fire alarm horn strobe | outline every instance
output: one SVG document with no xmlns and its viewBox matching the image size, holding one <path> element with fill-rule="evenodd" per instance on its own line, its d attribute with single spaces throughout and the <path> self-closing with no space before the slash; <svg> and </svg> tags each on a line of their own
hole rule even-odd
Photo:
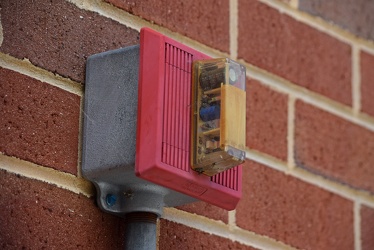
<svg viewBox="0 0 374 250">
<path fill-rule="evenodd" d="M 191 111 L 193 106 L 192 101 L 192 77 L 193 73 L 192 62 L 211 58 L 182 44 L 149 29 L 142 29 L 140 45 L 140 65 L 137 140 L 136 172 L 139 177 L 227 209 L 234 209 L 241 196 L 241 165 L 212 176 L 207 176 L 191 170 L 191 144 L 192 130 Z M 245 119 L 245 114 L 241 114 L 241 119 Z M 239 67 L 239 71 L 243 72 L 243 68 Z M 242 152 L 239 158 L 243 159 Z"/>
<path fill-rule="evenodd" d="M 136 211 L 152 212 L 161 215 L 163 206 L 176 206 L 194 201 L 199 199 L 229 210 L 234 209 L 241 197 L 241 189 L 242 167 L 231 163 L 223 171 L 213 175 L 194 170 L 192 154 L 195 116 L 192 88 L 193 82 L 193 62 L 212 58 L 150 29 L 144 27 L 140 33 L 140 45 L 101 53 L 88 58 L 86 70 L 82 158 L 82 175 L 94 183 L 98 191 L 98 204 L 103 210 L 120 215 Z M 207 156 L 210 151 L 222 151 L 231 157 L 237 165 L 243 159 L 240 142 L 220 144 L 222 135 L 213 132 L 214 136 L 206 136 L 203 147 Z M 220 104 L 221 110 L 225 108 L 218 100 L 221 96 L 201 93 L 196 98 L 217 98 L 214 103 L 210 100 L 211 106 Z M 228 82 L 236 77 L 231 71 L 228 63 L 224 76 Z M 211 122 L 218 119 L 218 127 L 225 126 L 220 123 L 221 117 L 207 118 Z M 242 69 L 235 66 L 240 74 Z M 207 110 L 203 110 L 203 118 Z"/>
</svg>

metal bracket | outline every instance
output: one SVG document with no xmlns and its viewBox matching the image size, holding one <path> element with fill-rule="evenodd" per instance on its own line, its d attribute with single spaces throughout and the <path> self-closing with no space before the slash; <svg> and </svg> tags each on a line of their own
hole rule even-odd
<svg viewBox="0 0 374 250">
<path fill-rule="evenodd" d="M 196 201 L 194 198 L 155 184 L 139 178 L 135 175 L 136 138 L 138 93 L 139 47 L 138 45 L 93 55 L 88 58 L 86 69 L 86 80 L 84 102 L 84 112 L 82 162 L 82 173 L 84 177 L 94 183 L 98 192 L 97 200 L 101 210 L 121 216 L 131 212 L 151 212 L 161 216 L 164 206 L 177 206 Z"/>
</svg>

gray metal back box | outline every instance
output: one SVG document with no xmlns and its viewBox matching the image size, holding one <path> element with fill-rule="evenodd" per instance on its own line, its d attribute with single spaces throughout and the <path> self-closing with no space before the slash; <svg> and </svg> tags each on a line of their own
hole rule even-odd
<svg viewBox="0 0 374 250">
<path fill-rule="evenodd" d="M 176 206 L 196 201 L 194 198 L 185 195 L 138 178 L 135 174 L 136 139 L 138 92 L 139 48 L 138 45 L 89 56 L 87 61 L 84 103 L 83 143 L 82 154 L 82 173 L 84 177 L 94 183 L 97 190 L 97 200 L 100 207 L 105 211 L 122 216 L 127 213 L 139 211 L 157 213 L 160 217 L 164 206 Z"/>
</svg>

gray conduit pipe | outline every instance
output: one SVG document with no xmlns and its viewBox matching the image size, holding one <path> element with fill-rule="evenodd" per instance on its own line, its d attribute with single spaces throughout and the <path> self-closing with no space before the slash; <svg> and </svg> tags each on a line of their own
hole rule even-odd
<svg viewBox="0 0 374 250">
<path fill-rule="evenodd" d="M 134 212 L 126 214 L 125 220 L 126 222 L 125 237 L 125 250 L 155 250 L 157 244 L 156 225 L 158 216 L 156 214 L 147 212 Z"/>
</svg>

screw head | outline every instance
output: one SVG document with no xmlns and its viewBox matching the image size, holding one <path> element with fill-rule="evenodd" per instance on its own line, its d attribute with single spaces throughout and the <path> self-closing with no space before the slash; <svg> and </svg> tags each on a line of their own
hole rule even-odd
<svg viewBox="0 0 374 250">
<path fill-rule="evenodd" d="M 106 204 L 110 207 L 114 206 L 116 202 L 117 198 L 115 195 L 111 194 L 107 194 L 106 199 Z"/>
</svg>

